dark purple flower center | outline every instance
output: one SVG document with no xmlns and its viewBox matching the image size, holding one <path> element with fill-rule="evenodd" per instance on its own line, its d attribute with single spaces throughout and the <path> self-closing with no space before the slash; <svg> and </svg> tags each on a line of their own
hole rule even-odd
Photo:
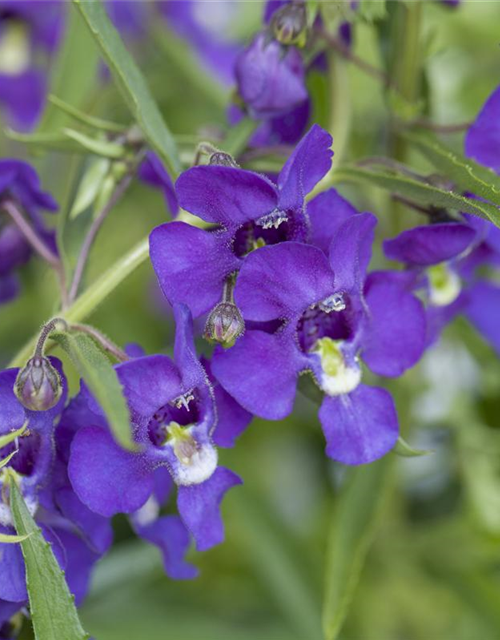
<svg viewBox="0 0 500 640">
<path fill-rule="evenodd" d="M 13 452 L 17 450 L 17 452 L 11 459 L 7 466 L 11 468 L 19 474 L 23 476 L 31 476 L 34 472 L 39 451 L 40 451 L 41 439 L 38 433 L 26 431 L 23 435 L 19 436 L 15 441 L 4 447 L 0 450 L 0 459 L 4 459 Z"/>
<path fill-rule="evenodd" d="M 263 216 L 256 221 L 251 221 L 241 226 L 235 233 L 233 244 L 233 250 L 236 256 L 241 258 L 259 247 L 276 244 L 287 241 L 304 241 L 307 236 L 307 224 L 304 216 L 297 214 L 293 211 L 281 211 L 277 209 L 275 211 Z"/>
<path fill-rule="evenodd" d="M 345 309 L 338 311 L 333 311 L 326 312 L 320 308 L 320 303 L 315 304 L 307 309 L 299 320 L 297 326 L 297 334 L 300 346 L 304 353 L 309 353 L 313 348 L 317 341 L 322 338 L 329 338 L 333 340 L 349 340 L 353 338 L 355 331 L 355 313 L 351 300 L 348 296 L 344 296 L 345 305 Z"/>
<path fill-rule="evenodd" d="M 148 424 L 148 432 L 149 438 L 152 444 L 157 447 L 163 447 L 167 438 L 167 426 L 173 422 L 182 426 L 186 426 L 198 422 L 200 418 L 200 412 L 199 403 L 196 398 L 196 390 L 185 396 L 184 404 L 180 399 L 167 404 L 162 407 L 155 412 Z M 193 396 L 190 400 L 188 396 Z"/>
</svg>

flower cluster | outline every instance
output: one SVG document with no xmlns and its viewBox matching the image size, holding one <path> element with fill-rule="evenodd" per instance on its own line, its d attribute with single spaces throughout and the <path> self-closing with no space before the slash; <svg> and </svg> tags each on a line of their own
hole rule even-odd
<svg viewBox="0 0 500 640">
<path fill-rule="evenodd" d="M 128 408 L 131 447 L 122 447 L 94 386 L 81 380 L 79 392 L 69 400 L 66 379 L 60 360 L 44 356 L 45 339 L 58 327 L 55 319 L 45 325 L 34 353 L 23 368 L 0 371 L 0 575 L 9 577 L 0 581 L 0 628 L 29 602 L 21 547 L 7 541 L 16 531 L 10 498 L 14 482 L 62 569 L 78 604 L 87 592 L 91 569 L 113 543 L 112 517 L 124 513 L 137 536 L 160 549 L 166 574 L 176 580 L 196 577 L 197 568 L 185 559 L 192 542 L 202 552 L 224 541 L 221 501 L 243 479 L 219 462 L 218 448 L 233 447 L 255 416 L 276 422 L 292 414 L 298 389 L 315 398 L 328 458 L 344 465 L 370 464 L 392 451 L 399 439 L 398 413 L 385 379 L 398 378 L 416 364 L 457 314 L 464 314 L 500 354 L 500 287 L 495 279 L 500 265 L 500 230 L 487 220 L 434 207 L 419 210 L 427 215 L 427 224 L 410 228 L 391 238 L 382 238 L 376 269 L 371 268 L 378 221 L 373 213 L 360 211 L 334 188 L 321 188 L 332 167 L 332 136 L 315 123 L 305 132 L 310 108 L 306 82 L 307 67 L 302 50 L 309 36 L 304 2 L 267 2 L 263 28 L 241 52 L 233 42 L 217 43 L 195 22 L 192 2 L 159 4 L 178 35 L 191 38 L 211 69 L 219 59 L 229 60 L 237 82 L 238 104 L 229 119 L 249 116 L 260 123 L 248 146 L 294 144 L 279 172 L 262 174 L 239 166 L 240 159 L 211 147 L 207 164 L 196 164 L 181 173 L 174 184 L 159 158 L 142 146 L 134 169 L 142 181 L 161 190 L 173 219 L 150 231 L 149 256 L 161 290 L 172 308 L 175 324 L 173 355 L 146 355 L 139 346 L 107 349 L 121 361 L 110 371 Z M 35 169 L 20 160 L 0 159 L 0 304 L 14 298 L 18 290 L 17 270 L 36 252 L 56 269 L 60 264 L 58 247 L 42 216 L 57 209 L 56 201 L 41 189 Z M 0 3 L 0 44 L 22 25 L 24 59 L 6 61 L 21 74 L 31 73 L 31 49 L 39 42 L 50 52 L 57 44 L 62 15 L 48 12 L 41 23 L 31 20 L 30 3 Z M 497 88 L 466 135 L 466 155 L 500 174 L 500 92 Z M 119 29 L 140 28 L 146 12 L 107 0 Z M 28 115 L 16 107 L 17 94 L 8 92 L 11 105 L 26 126 L 33 121 L 35 100 Z M 89 333 L 106 350 L 110 343 L 95 329 Z M 194 321 L 204 322 L 203 336 L 197 334 Z M 208 342 L 200 358 L 196 340 Z M 227 68 L 218 67 L 222 81 L 228 81 Z"/>
</svg>

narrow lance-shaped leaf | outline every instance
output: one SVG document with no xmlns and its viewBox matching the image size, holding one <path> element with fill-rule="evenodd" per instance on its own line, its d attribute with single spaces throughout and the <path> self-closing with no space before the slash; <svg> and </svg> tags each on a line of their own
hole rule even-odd
<svg viewBox="0 0 500 640">
<path fill-rule="evenodd" d="M 350 475 L 338 498 L 329 535 L 325 581 L 325 591 L 323 611 L 323 627 L 325 640 L 335 640 L 340 631 L 350 605 L 375 528 L 377 518 L 387 485 L 387 477 L 392 458 L 386 457 L 373 463 L 350 470 Z"/>
<path fill-rule="evenodd" d="M 411 447 L 400 435 L 392 451 L 397 455 L 403 457 L 420 457 L 432 454 L 435 451 L 429 450 L 422 450 Z"/>
<path fill-rule="evenodd" d="M 360 184 L 371 184 L 387 190 L 396 195 L 400 195 L 423 205 L 447 208 L 462 212 L 469 213 L 494 222 L 497 226 L 500 225 L 500 210 L 494 205 L 460 195 L 452 191 L 447 191 L 405 175 L 379 168 L 371 169 L 349 166 L 344 166 L 335 171 L 333 178 L 336 183 L 347 182 L 352 182 Z"/>
<path fill-rule="evenodd" d="M 116 372 L 107 356 L 101 350 L 90 336 L 80 333 L 75 334 L 69 333 L 52 333 L 51 338 L 59 344 L 70 357 L 79 373 L 103 410 L 116 440 L 125 448 L 134 449 L 135 447 L 131 434 L 129 411 Z"/>
<path fill-rule="evenodd" d="M 119 144 L 102 139 L 93 138 L 83 133 L 66 127 L 63 132 L 66 136 L 80 144 L 82 146 L 87 150 L 99 156 L 117 159 L 123 157 L 125 154 L 125 148 Z"/>
<path fill-rule="evenodd" d="M 17 544 L 25 540 L 29 537 L 29 535 L 25 535 L 21 536 L 17 535 L 12 535 L 0 533 L 0 543 L 5 544 Z"/>
<path fill-rule="evenodd" d="M 67 20 L 64 41 L 55 61 L 50 86 L 50 91 L 73 105 L 85 108 L 92 93 L 98 71 L 99 57 L 97 49 L 92 46 L 92 38 L 82 23 L 76 8 L 70 6 L 67 12 Z M 43 114 L 42 120 L 38 129 L 39 133 L 55 132 L 68 121 L 68 116 L 59 109 L 48 103 Z"/>
<path fill-rule="evenodd" d="M 16 450 L 12 451 L 8 456 L 3 459 L 0 460 L 0 469 L 7 466 L 12 459 L 18 452 L 17 448 Z"/>
<path fill-rule="evenodd" d="M 0 436 L 0 449 L 15 441 L 19 437 L 23 434 L 27 427 L 27 421 L 22 427 L 16 430 Z"/>
<path fill-rule="evenodd" d="M 440 142 L 437 138 L 426 133 L 417 133 L 413 132 L 405 134 L 406 139 L 422 153 L 445 177 L 454 181 L 459 188 L 470 192 L 495 204 L 500 206 L 500 177 L 493 171 L 462 155 L 457 153 Z M 500 212 L 497 212 L 496 220 L 492 219 L 498 226 L 500 222 Z"/>
<path fill-rule="evenodd" d="M 16 485 L 13 481 L 10 487 L 10 499 L 12 514 L 18 536 L 24 537 L 21 543 L 26 569 L 26 577 L 30 606 L 30 610 L 36 640 L 85 640 L 89 637 L 82 627 L 74 602 L 74 598 L 70 593 L 63 574 L 49 544 L 44 538 L 40 529 L 30 514 Z"/>
<path fill-rule="evenodd" d="M 97 0 L 73 0 L 85 20 L 105 59 L 122 94 L 148 142 L 163 160 L 174 175 L 180 172 L 181 166 L 174 138 L 165 123 L 140 70 L 128 52 L 119 35 L 107 15 L 102 3 Z"/>
</svg>

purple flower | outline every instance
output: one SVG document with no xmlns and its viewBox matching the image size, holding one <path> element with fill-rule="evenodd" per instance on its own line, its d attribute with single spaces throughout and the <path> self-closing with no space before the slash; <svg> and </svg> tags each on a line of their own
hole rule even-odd
<svg viewBox="0 0 500 640">
<path fill-rule="evenodd" d="M 280 171 L 276 185 L 260 174 L 237 168 L 208 165 L 190 168 L 180 176 L 176 184 L 177 196 L 181 207 L 217 227 L 208 232 L 180 222 L 167 223 L 155 229 L 150 236 L 150 255 L 161 288 L 171 304 L 181 302 L 189 306 L 194 317 L 207 313 L 220 301 L 225 281 L 240 268 L 249 253 L 257 248 L 287 240 L 305 241 L 309 233 L 309 221 L 305 206 L 305 197 L 328 171 L 331 165 L 331 136 L 315 124 L 301 142 Z"/>
<path fill-rule="evenodd" d="M 447 323 L 460 313 L 464 313 L 499 353 L 500 351 L 500 330 L 492 320 L 500 308 L 500 287 L 476 276 L 476 269 L 480 266 L 500 267 L 500 230 L 490 222 L 464 214 L 462 221 L 439 223 L 418 227 L 405 231 L 395 238 L 384 241 L 384 250 L 387 257 L 404 263 L 407 267 L 406 277 L 409 287 L 423 291 L 427 304 L 429 342 L 434 341 Z"/>
<path fill-rule="evenodd" d="M 305 101 L 308 96 L 305 84 L 305 69 L 300 52 L 293 46 L 285 48 L 266 33 L 259 33 L 248 48 L 239 55 L 236 65 L 236 76 L 239 94 L 254 118 L 270 118 L 279 116 L 291 111 Z"/>
<path fill-rule="evenodd" d="M 0 451 L 0 459 L 5 460 L 9 455 L 14 454 L 0 472 L 0 533 L 14 534 L 12 517 L 8 501 L 8 487 L 4 485 L 6 468 L 18 478 L 18 485 L 29 511 L 35 517 L 61 566 L 65 570 L 67 582 L 78 603 L 82 600 L 86 592 L 91 567 L 109 545 L 109 523 L 107 541 L 102 537 L 102 523 L 96 528 L 95 515 L 87 511 L 67 485 L 63 490 L 64 464 L 55 457 L 54 438 L 55 423 L 62 413 L 66 397 L 66 383 L 60 362 L 52 358 L 52 365 L 58 370 L 64 390 L 58 403 L 48 411 L 28 411 L 17 401 L 13 388 L 19 370 L 13 369 L 0 372 L 0 401 L 2 408 L 0 419 L 0 435 L 4 436 L 26 425 L 25 431 Z M 5 620 L 4 614 L 9 618 L 14 611 L 27 603 L 24 560 L 19 545 L 0 544 L 0 628 Z M 96 533 L 100 526 L 100 538 Z"/>
<path fill-rule="evenodd" d="M 107 517 L 119 512 L 133 514 L 133 522 L 140 535 L 163 547 L 166 568 L 173 577 L 191 577 L 194 571 L 181 561 L 188 543 L 188 536 L 183 534 L 181 525 L 187 527 L 195 539 L 198 550 L 205 550 L 221 542 L 224 536 L 219 506 L 225 491 L 242 481 L 236 474 L 217 464 L 217 452 L 211 438 L 216 425 L 216 410 L 212 389 L 205 372 L 195 353 L 190 314 L 186 307 L 179 306 L 174 309 L 177 325 L 173 360 L 161 355 L 136 358 L 116 368 L 129 405 L 137 452 L 125 451 L 114 441 L 99 407 L 87 392 L 86 416 L 79 418 L 80 425 L 86 420 L 86 426 L 77 430 L 71 445 L 69 475 L 73 488 L 83 503 L 93 511 Z M 163 478 L 158 495 L 158 471 L 166 468 L 177 487 L 177 507 L 182 521 L 156 519 L 162 503 L 168 496 L 171 481 Z"/>
<path fill-rule="evenodd" d="M 48 56 L 55 52 L 59 42 L 63 27 L 65 7 L 63 2 L 44 2 L 42 12 L 38 1 L 1 0 L 0 5 L 0 103 L 5 110 L 9 120 L 14 126 L 24 130 L 29 129 L 34 125 L 42 109 L 46 90 L 46 74 L 35 62 L 41 55 Z"/>
<path fill-rule="evenodd" d="M 492 169 L 497 173 L 500 173 L 500 85 L 489 97 L 474 122 L 470 127 L 467 133 L 465 141 L 465 152 L 467 156 Z"/>
<path fill-rule="evenodd" d="M 368 463 L 382 456 L 393 447 L 398 436 L 398 422 L 393 400 L 385 389 L 363 385 L 360 356 L 375 374 L 398 377 L 421 357 L 424 345 L 425 316 L 421 303 L 389 273 L 379 272 L 366 277 L 376 221 L 372 213 L 350 215 L 333 233 L 328 258 L 320 248 L 295 242 L 266 247 L 249 255 L 239 274 L 235 289 L 235 300 L 247 321 L 263 324 L 261 330 L 256 323 L 230 350 L 216 349 L 211 367 L 220 384 L 247 410 L 267 419 L 281 419 L 292 412 L 298 376 L 309 370 L 325 396 L 319 411 L 319 417 L 327 442 L 326 452 L 332 458 L 346 464 Z M 281 321 L 279 329 L 270 333 L 265 328 L 267 322 Z"/>
<path fill-rule="evenodd" d="M 249 147 L 254 148 L 284 144 L 295 145 L 305 133 L 309 120 L 311 109 L 310 100 L 308 99 L 284 115 L 263 120 L 249 141 Z M 228 119 L 231 125 L 237 124 L 244 116 L 244 112 L 237 106 L 233 104 L 228 111 Z"/>
<path fill-rule="evenodd" d="M 27 163 L 17 160 L 0 160 L 0 303 L 13 298 L 17 291 L 17 283 L 12 272 L 27 261 L 31 254 L 31 248 L 22 234 L 6 212 L 2 210 L 6 203 L 12 202 L 26 214 L 34 228 L 47 242 L 52 243 L 52 235 L 45 228 L 41 214 L 41 210 L 54 211 L 59 207 L 51 195 L 41 190 L 39 178 L 34 169 Z"/>
</svg>

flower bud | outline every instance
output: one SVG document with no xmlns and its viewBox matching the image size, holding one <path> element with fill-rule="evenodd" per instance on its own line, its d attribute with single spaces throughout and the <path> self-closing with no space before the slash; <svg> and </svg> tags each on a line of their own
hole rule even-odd
<svg viewBox="0 0 500 640">
<path fill-rule="evenodd" d="M 21 404 L 26 408 L 33 411 L 45 411 L 55 406 L 61 397 L 62 391 L 62 385 L 60 375 L 47 358 L 36 355 L 28 361 L 24 368 L 20 370 L 15 383 L 14 391 Z"/>
<path fill-rule="evenodd" d="M 221 151 L 216 151 L 210 155 L 209 162 L 210 165 L 224 166 L 228 167 L 239 168 L 239 165 L 235 161 L 233 157 L 229 154 Z"/>
<path fill-rule="evenodd" d="M 211 311 L 207 319 L 204 336 L 208 341 L 215 341 L 221 344 L 225 347 L 231 347 L 244 330 L 244 320 L 238 308 L 234 303 L 228 302 L 221 302 Z"/>
<path fill-rule="evenodd" d="M 302 48 L 305 45 L 307 37 L 307 21 L 306 8 L 303 2 L 289 4 L 276 11 L 272 17 L 271 25 L 275 39 L 282 44 L 287 45 L 297 45 Z"/>
</svg>

